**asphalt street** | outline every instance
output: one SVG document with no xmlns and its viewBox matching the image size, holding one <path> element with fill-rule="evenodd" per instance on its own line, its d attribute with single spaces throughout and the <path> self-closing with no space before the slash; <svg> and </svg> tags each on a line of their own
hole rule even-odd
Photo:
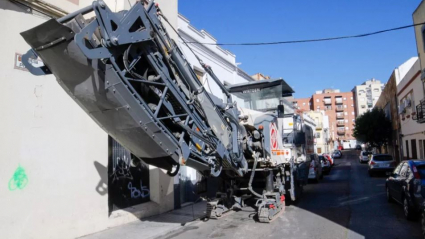
<svg viewBox="0 0 425 239">
<path fill-rule="evenodd" d="M 358 151 L 344 151 L 343 159 L 336 159 L 335 165 L 330 174 L 325 176 L 318 184 L 309 184 L 305 186 L 303 196 L 300 202 L 295 205 L 287 206 L 284 213 L 270 224 L 256 222 L 253 218 L 256 211 L 248 206 L 241 211 L 232 213 L 218 220 L 198 221 L 185 226 L 178 230 L 161 238 L 167 239 L 224 238 L 286 238 L 327 238 L 372 238 L 380 239 L 407 238 L 412 239 L 421 237 L 420 221 L 407 221 L 404 217 L 401 205 L 387 202 L 385 194 L 385 175 L 370 178 L 367 173 L 367 165 L 358 163 Z"/>
</svg>

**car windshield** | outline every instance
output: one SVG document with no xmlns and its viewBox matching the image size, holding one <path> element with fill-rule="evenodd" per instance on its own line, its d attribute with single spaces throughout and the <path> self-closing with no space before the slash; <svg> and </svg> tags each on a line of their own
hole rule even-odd
<svg viewBox="0 0 425 239">
<path fill-rule="evenodd" d="M 362 154 L 363 156 L 367 156 L 371 154 L 371 152 L 363 152 Z"/>
<path fill-rule="evenodd" d="M 373 160 L 376 161 L 391 161 L 393 160 L 392 157 L 393 156 L 387 155 L 377 155 L 373 157 Z"/>
</svg>

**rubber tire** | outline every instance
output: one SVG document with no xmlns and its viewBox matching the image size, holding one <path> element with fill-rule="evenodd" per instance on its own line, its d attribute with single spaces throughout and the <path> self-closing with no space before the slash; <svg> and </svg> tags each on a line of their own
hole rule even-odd
<svg viewBox="0 0 425 239">
<path fill-rule="evenodd" d="M 386 187 L 386 193 L 387 201 L 390 203 L 394 202 L 394 200 L 390 194 L 388 187 Z"/>
<path fill-rule="evenodd" d="M 409 201 L 405 198 L 407 197 L 403 197 L 403 211 L 406 219 L 409 220 L 413 220 L 417 217 L 416 216 L 412 208 L 408 202 Z"/>
</svg>

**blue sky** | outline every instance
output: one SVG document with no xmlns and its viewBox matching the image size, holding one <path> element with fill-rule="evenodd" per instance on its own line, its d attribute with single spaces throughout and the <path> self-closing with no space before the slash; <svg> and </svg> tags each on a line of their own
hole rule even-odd
<svg viewBox="0 0 425 239">
<path fill-rule="evenodd" d="M 357 34 L 412 24 L 412 14 L 421 0 L 354 0 L 350 1 L 346 0 L 291 0 L 260 1 L 246 0 L 178 0 L 179 12 L 189 19 L 192 25 L 199 29 L 204 29 L 213 35 L 219 42 L 226 43 L 251 42 L 263 42 L 308 39 Z M 260 72 L 273 77 L 282 77 L 296 90 L 295 97 L 309 97 L 317 90 L 325 88 L 336 88 L 342 91 L 350 91 L 354 86 L 374 77 L 386 83 L 393 69 L 411 57 L 417 55 L 415 37 L 413 28 L 403 30 L 362 38 L 325 42 L 260 46 L 223 46 L 235 54 L 237 62 L 241 62 L 240 67 L 250 74 Z"/>
</svg>

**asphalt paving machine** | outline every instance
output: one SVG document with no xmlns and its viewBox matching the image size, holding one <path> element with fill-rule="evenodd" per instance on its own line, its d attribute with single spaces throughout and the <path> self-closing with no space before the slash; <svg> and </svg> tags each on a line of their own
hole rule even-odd
<svg viewBox="0 0 425 239">
<path fill-rule="evenodd" d="M 282 79 L 257 82 L 246 85 L 236 85 L 226 88 L 208 65 L 200 61 L 204 69 L 221 89 L 225 96 L 224 101 L 208 93 L 199 80 L 176 42 L 170 38 L 164 25 L 168 20 L 154 2 L 138 2 L 127 11 L 112 12 L 102 0 L 94 1 L 92 5 L 58 19 L 53 19 L 20 34 L 32 48 L 22 58 L 27 69 L 34 75 L 54 75 L 61 86 L 69 95 L 98 125 L 136 157 L 148 164 L 164 169 L 172 177 L 178 173 L 180 165 L 190 166 L 204 175 L 221 179 L 222 184 L 216 198 L 208 202 L 208 217 L 217 219 L 230 210 L 243 207 L 246 197 L 255 197 L 259 222 L 270 222 L 285 208 L 285 199 L 297 200 L 307 177 L 309 161 L 308 153 L 311 148 L 307 146 L 312 139 L 312 134 L 294 113 L 285 114 L 285 110 L 293 107 L 281 105 L 281 99 L 285 94 L 290 95 L 294 92 Z M 45 66 L 35 67 L 30 63 L 33 58 L 41 58 Z M 244 100 L 245 106 L 239 108 L 233 99 Z"/>
</svg>

